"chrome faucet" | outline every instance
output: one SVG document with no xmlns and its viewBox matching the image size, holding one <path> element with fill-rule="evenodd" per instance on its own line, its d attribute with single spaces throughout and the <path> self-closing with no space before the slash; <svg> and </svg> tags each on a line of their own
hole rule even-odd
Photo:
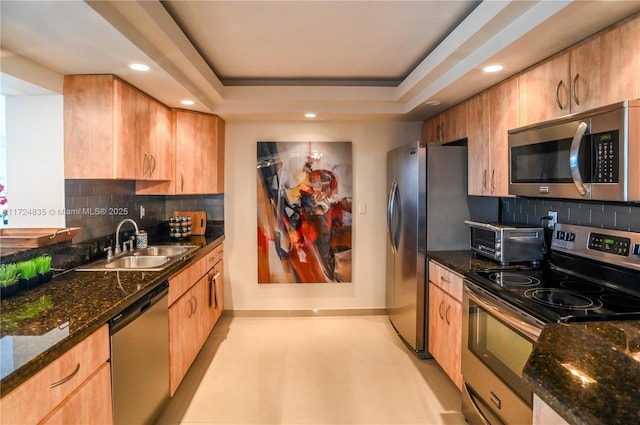
<svg viewBox="0 0 640 425">
<path fill-rule="evenodd" d="M 120 253 L 121 252 L 121 248 L 119 242 L 119 235 L 122 225 L 126 222 L 130 222 L 134 225 L 136 236 L 139 232 L 139 230 L 137 225 L 135 221 L 127 218 L 128 219 L 123 219 L 118 225 L 116 230 L 115 237 L 116 238 L 114 255 L 116 255 Z"/>
</svg>

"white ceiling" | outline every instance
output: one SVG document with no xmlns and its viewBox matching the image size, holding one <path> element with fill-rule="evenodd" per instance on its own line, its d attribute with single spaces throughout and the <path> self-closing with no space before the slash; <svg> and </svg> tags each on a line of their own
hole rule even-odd
<svg viewBox="0 0 640 425">
<path fill-rule="evenodd" d="M 259 119 L 300 120 L 305 112 L 315 111 L 319 120 L 352 119 L 400 119 L 421 120 L 447 108 L 611 24 L 640 10 L 639 1 L 183 1 L 0 1 L 3 93 L 16 94 L 15 78 L 61 93 L 63 74 L 103 73 L 116 74 L 171 107 L 181 107 L 179 101 L 188 97 L 197 101 L 191 109 L 216 113 L 228 120 Z M 127 68 L 131 62 L 145 62 L 153 68 L 148 73 L 137 73 Z M 480 71 L 488 63 L 503 63 L 505 71 L 490 75 Z M 440 100 L 441 106 L 425 106 L 428 100 Z"/>
</svg>

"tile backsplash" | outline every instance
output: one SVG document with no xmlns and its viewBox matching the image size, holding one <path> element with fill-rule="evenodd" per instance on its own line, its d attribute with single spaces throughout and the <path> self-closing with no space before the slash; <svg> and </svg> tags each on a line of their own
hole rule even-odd
<svg viewBox="0 0 640 425">
<path fill-rule="evenodd" d="M 547 199 L 517 198 L 501 198 L 501 221 L 532 225 L 541 225 L 540 219 L 547 215 L 549 210 L 558 211 L 558 222 L 572 224 L 640 232 L 640 206 L 621 204 L 600 203 Z"/>
<path fill-rule="evenodd" d="M 74 239 L 74 243 L 78 243 L 88 240 L 114 234 L 117 225 L 122 219 L 129 218 L 134 219 L 141 229 L 154 227 L 159 223 L 167 220 L 175 210 L 188 211 L 206 210 L 208 220 L 224 221 L 224 195 L 135 195 L 135 181 L 107 180 L 75 180 L 65 180 L 65 193 L 66 225 L 72 227 L 82 227 L 81 231 Z M 142 205 L 145 210 L 145 217 L 140 220 L 140 211 Z"/>
</svg>

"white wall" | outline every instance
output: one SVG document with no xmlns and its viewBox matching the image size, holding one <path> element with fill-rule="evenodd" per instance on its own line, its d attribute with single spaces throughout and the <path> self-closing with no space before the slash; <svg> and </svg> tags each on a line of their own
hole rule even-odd
<svg viewBox="0 0 640 425">
<path fill-rule="evenodd" d="M 226 126 L 225 161 L 225 308 L 239 310 L 349 309 L 385 308 L 386 218 L 386 152 L 393 147 L 419 140 L 421 136 L 421 122 L 228 122 Z M 353 282 L 329 284 L 257 284 L 257 203 L 256 199 L 257 181 L 256 157 L 257 141 L 351 141 L 353 149 L 353 251 Z M 366 214 L 359 214 L 359 207 L 366 203 Z"/>
<path fill-rule="evenodd" d="M 61 211 L 65 208 L 64 186 L 63 95 L 54 95 L 50 96 L 6 96 L 7 193 L 9 201 L 7 207 L 15 214 L 10 214 L 8 227 L 16 228 L 25 227 L 65 227 L 65 216 Z"/>
</svg>

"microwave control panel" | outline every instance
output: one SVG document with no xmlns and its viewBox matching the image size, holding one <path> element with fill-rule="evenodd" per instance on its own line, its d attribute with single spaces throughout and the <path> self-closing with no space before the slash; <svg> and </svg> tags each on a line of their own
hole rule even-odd
<svg viewBox="0 0 640 425">
<path fill-rule="evenodd" d="M 618 130 L 607 132 L 599 133 L 591 135 L 594 164 L 592 180 L 593 183 L 619 183 L 619 157 L 620 153 L 618 147 Z"/>
</svg>

